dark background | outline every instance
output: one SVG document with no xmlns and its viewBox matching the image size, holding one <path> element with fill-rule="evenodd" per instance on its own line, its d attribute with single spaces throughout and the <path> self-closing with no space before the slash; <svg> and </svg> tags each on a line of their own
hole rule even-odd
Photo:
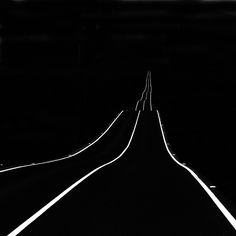
<svg viewBox="0 0 236 236">
<path fill-rule="evenodd" d="M 1 116 L 0 120 L 1 150 L 0 162 L 4 164 L 4 167 L 58 158 L 75 150 L 93 139 L 102 132 L 122 109 L 133 109 L 144 87 L 147 70 L 151 70 L 153 87 L 153 104 L 161 113 L 169 142 L 179 159 L 200 172 L 230 194 L 233 200 L 236 196 L 234 192 L 235 180 L 235 121 L 236 115 L 235 74 L 236 5 L 232 3 L 193 1 L 150 2 L 142 3 L 114 1 L 50 1 L 1 2 L 0 27 L 1 36 L 0 53 L 0 100 Z"/>
</svg>

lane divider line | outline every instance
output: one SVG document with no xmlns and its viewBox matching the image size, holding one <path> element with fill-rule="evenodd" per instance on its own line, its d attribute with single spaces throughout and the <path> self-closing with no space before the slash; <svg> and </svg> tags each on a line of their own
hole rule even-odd
<svg viewBox="0 0 236 236">
<path fill-rule="evenodd" d="M 150 85 L 151 81 L 150 79 L 151 77 L 151 71 L 148 71 L 148 76 L 147 77 L 148 83 L 148 87 L 146 93 L 145 99 L 143 103 L 143 110 L 144 112 L 146 101 L 151 98 L 150 97 L 151 83 Z M 150 99 L 149 102 L 150 104 Z M 150 109 L 151 111 L 151 108 Z"/>
<path fill-rule="evenodd" d="M 149 71 L 147 74 L 145 83 L 145 87 L 142 93 L 141 98 L 137 101 L 135 109 L 136 112 L 137 110 L 139 104 L 139 102 L 140 104 L 143 99 L 144 93 L 146 92 L 147 86 L 147 81 L 148 75 Z"/>
<path fill-rule="evenodd" d="M 163 126 L 161 120 L 160 115 L 158 110 L 156 110 L 157 112 L 159 123 L 164 143 L 167 151 L 170 156 L 174 161 L 176 163 L 183 168 L 188 171 L 201 186 L 212 200 L 221 212 L 233 227 L 236 231 L 236 220 L 233 216 L 220 201 L 211 190 L 207 186 L 197 175 L 197 174 L 188 167 L 187 166 L 182 164 L 178 161 L 176 160 L 174 156 L 169 149 L 162 126 Z"/>
<path fill-rule="evenodd" d="M 98 167 L 81 178 L 69 187 L 56 197 L 43 207 L 34 214 L 29 218 L 21 224 L 15 229 L 10 233 L 9 232 L 8 236 L 15 236 L 17 235 L 33 222 L 45 212 L 57 202 L 67 194 L 78 185 L 90 176 L 99 170 L 113 163 L 119 159 L 126 151 L 129 147 L 134 135 L 140 114 L 140 110 L 137 115 L 137 116 L 133 130 L 131 136 L 127 145 L 120 155 L 111 161 L 102 165 L 99 167 Z"/>
<path fill-rule="evenodd" d="M 150 73 L 150 78 L 149 76 L 150 83 L 149 81 L 150 87 L 150 95 L 149 93 L 150 97 L 150 111 L 152 111 L 152 88 L 151 75 L 151 71 Z"/>
<path fill-rule="evenodd" d="M 149 75 L 150 71 L 148 71 L 146 79 L 147 83 L 147 89 L 145 93 L 145 97 L 143 101 L 143 106 L 142 107 L 144 112 L 145 106 L 145 104 L 146 102 L 149 89 Z"/>
<path fill-rule="evenodd" d="M 74 153 L 68 155 L 68 156 L 57 159 L 55 159 L 48 161 L 36 163 L 34 163 L 23 165 L 18 166 L 5 169 L 1 170 L 0 169 L 0 173 L 1 173 L 18 169 L 29 167 L 35 167 L 35 166 L 47 164 L 56 162 L 64 160 L 71 158 L 80 153 L 84 151 L 93 145 L 97 142 L 105 135 L 118 119 L 124 111 L 122 110 L 111 123 L 105 131 L 96 139 L 92 142 L 90 143 L 80 150 Z"/>
<path fill-rule="evenodd" d="M 135 111 L 137 111 L 137 109 L 139 104 L 139 102 L 140 104 L 143 99 L 143 97 L 145 93 L 147 86 L 147 78 L 145 82 L 145 87 L 142 93 L 141 98 L 137 101 Z"/>
</svg>

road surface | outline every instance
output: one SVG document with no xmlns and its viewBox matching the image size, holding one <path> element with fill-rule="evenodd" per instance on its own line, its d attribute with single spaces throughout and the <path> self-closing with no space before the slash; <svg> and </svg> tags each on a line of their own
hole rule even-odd
<svg viewBox="0 0 236 236">
<path fill-rule="evenodd" d="M 187 170 L 184 165 L 175 160 L 168 148 L 163 131 L 159 112 L 152 107 L 151 100 L 151 73 L 148 72 L 145 89 L 137 103 L 135 109 L 123 112 L 105 135 L 87 149 L 69 158 L 56 162 L 30 166 L 0 173 L 0 178 L 2 187 L 0 196 L 2 221 L 0 229 L 0 235 L 79 235 L 107 236 L 144 235 L 189 235 L 193 236 L 208 235 L 225 235 L 229 236 L 236 235 L 235 226 L 235 217 L 230 213 L 232 209 L 226 209 L 223 203 L 213 202 L 215 195 L 211 196 L 210 188 L 204 185 L 204 180 L 197 181 L 197 176 Z M 61 196 L 53 202 L 57 196 Z"/>
</svg>

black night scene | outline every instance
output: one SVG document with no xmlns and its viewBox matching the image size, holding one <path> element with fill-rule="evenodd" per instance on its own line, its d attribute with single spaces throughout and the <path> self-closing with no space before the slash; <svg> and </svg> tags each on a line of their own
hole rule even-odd
<svg viewBox="0 0 236 236">
<path fill-rule="evenodd" d="M 5 0 L 0 2 L 0 104 L 1 110 L 0 123 L 1 147 L 0 162 L 0 198 L 1 220 L 0 235 L 86 235 L 90 236 L 175 235 L 211 235 L 235 235 L 236 225 L 236 154 L 235 150 L 236 132 L 236 1 L 190 1 L 99 0 L 95 1 L 83 0 Z M 12 231 L 19 226 L 74 183 L 88 175 L 85 180 L 30 223 L 21 231 Z M 193 176 L 185 170 L 185 166 L 193 171 L 231 214 L 231 222 Z M 118 117 L 110 129 L 100 140 L 96 141 L 112 123 Z M 175 159 L 184 166 L 175 163 Z M 101 167 L 96 173 L 90 173 Z M 63 160 L 46 163 L 58 159 Z"/>
</svg>

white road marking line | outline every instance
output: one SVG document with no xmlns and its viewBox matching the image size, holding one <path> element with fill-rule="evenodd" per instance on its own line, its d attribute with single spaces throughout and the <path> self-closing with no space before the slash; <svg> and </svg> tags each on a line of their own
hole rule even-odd
<svg viewBox="0 0 236 236">
<path fill-rule="evenodd" d="M 146 76 L 145 85 L 145 87 L 142 93 L 142 95 L 139 101 L 141 102 L 143 100 L 144 96 L 144 95 L 146 92 L 148 85 L 148 80 L 147 82 L 148 76 L 149 71 Z"/>
<path fill-rule="evenodd" d="M 147 81 L 145 81 L 145 87 L 142 93 L 141 98 L 137 101 L 135 109 L 136 112 L 138 107 L 138 106 L 141 101 L 142 101 L 144 93 L 145 93 L 147 85 Z"/>
<path fill-rule="evenodd" d="M 146 102 L 148 98 L 147 98 L 149 94 L 149 99 L 150 111 L 152 111 L 151 96 L 152 92 L 151 77 L 151 71 L 148 71 L 148 90 L 147 88 L 145 99 L 143 103 L 143 110 L 144 112 Z"/>
<path fill-rule="evenodd" d="M 5 169 L 1 170 L 0 169 L 0 173 L 1 173 L 18 169 L 29 167 L 35 167 L 35 166 L 47 164 L 56 162 L 71 158 L 72 157 L 84 151 L 97 142 L 105 135 L 108 131 L 121 115 L 123 113 L 123 109 L 103 133 L 96 139 L 92 142 L 90 143 L 80 150 L 72 154 L 70 154 L 65 157 L 48 161 L 36 163 L 33 163 L 25 165 L 18 166 Z"/>
<path fill-rule="evenodd" d="M 78 185 L 94 173 L 106 166 L 110 165 L 111 164 L 120 158 L 126 151 L 130 145 L 131 142 L 133 138 L 134 132 L 135 132 L 138 121 L 140 115 L 140 111 L 139 111 L 137 116 L 135 124 L 130 138 L 128 143 L 126 147 L 118 157 L 107 163 L 97 168 L 90 172 L 86 175 L 77 181 L 52 200 L 42 208 L 25 221 L 10 233 L 8 236 L 15 236 L 17 235 L 34 221 L 52 206 L 68 193 Z"/>
<path fill-rule="evenodd" d="M 138 103 L 139 105 L 139 100 L 136 102 L 135 111 L 137 111 Z"/>
<path fill-rule="evenodd" d="M 150 74 L 150 79 L 149 77 L 150 81 L 150 109 L 152 112 L 152 88 L 151 75 L 151 71 Z"/>
<path fill-rule="evenodd" d="M 145 105 L 148 93 L 149 89 L 149 70 L 148 73 L 146 80 L 147 82 L 147 89 L 145 93 L 145 97 L 143 103 L 143 112 L 145 108 Z"/>
<path fill-rule="evenodd" d="M 164 143 L 167 151 L 172 159 L 180 166 L 187 170 L 195 179 L 201 186 L 209 196 L 218 208 L 226 218 L 236 231 L 236 221 L 234 217 L 232 215 L 226 208 L 219 200 L 214 194 L 207 186 L 191 169 L 177 161 L 172 154 L 169 149 L 166 141 L 164 132 L 162 126 L 163 126 L 161 120 L 160 115 L 158 110 L 156 110 L 157 112 L 159 123 Z"/>
<path fill-rule="evenodd" d="M 148 73 L 147 74 L 145 83 L 145 87 L 142 93 L 141 98 L 137 101 L 135 109 L 136 112 L 138 107 L 139 102 L 143 101 L 142 100 L 147 87 L 147 83 Z"/>
</svg>

